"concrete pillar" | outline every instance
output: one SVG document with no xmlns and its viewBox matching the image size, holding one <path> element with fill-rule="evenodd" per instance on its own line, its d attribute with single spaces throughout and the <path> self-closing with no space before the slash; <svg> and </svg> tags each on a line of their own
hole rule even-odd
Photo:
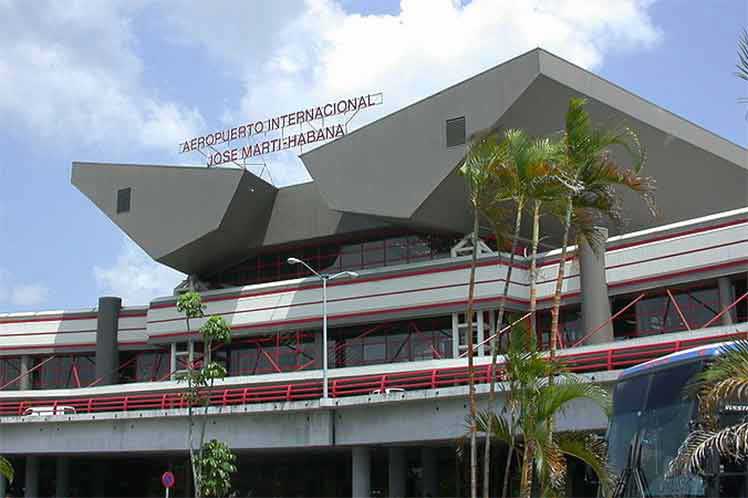
<svg viewBox="0 0 748 498">
<path fill-rule="evenodd" d="M 728 277 L 722 277 L 717 280 L 718 285 L 719 299 L 720 307 L 719 305 L 720 312 L 726 307 L 730 305 L 733 301 L 735 299 L 732 290 L 732 285 Z M 735 310 L 734 308 L 722 315 L 721 320 L 722 325 L 732 325 L 735 321 Z"/>
<path fill-rule="evenodd" d="M 369 498 L 371 493 L 370 478 L 370 450 L 366 447 L 354 447 L 352 450 L 352 498 Z"/>
<path fill-rule="evenodd" d="M 314 332 L 314 349 L 315 369 L 321 370 L 323 366 L 323 356 L 324 352 L 322 330 Z M 328 368 L 332 367 L 334 368 L 335 359 L 331 357 L 328 357 Z M 328 335 L 328 344 L 332 343 Z"/>
<path fill-rule="evenodd" d="M 388 496 L 392 498 L 406 498 L 407 463 L 405 448 L 392 447 L 388 449 Z"/>
<path fill-rule="evenodd" d="M 98 305 L 97 328 L 95 358 L 96 366 L 96 379 L 101 379 L 98 385 L 109 385 L 118 383 L 118 375 L 117 370 L 119 366 L 118 341 L 117 342 L 119 313 L 121 308 L 121 299 L 117 297 L 100 297 Z"/>
<path fill-rule="evenodd" d="M 26 456 L 24 490 L 24 498 L 37 498 L 39 495 L 39 456 Z"/>
<path fill-rule="evenodd" d="M 56 461 L 55 488 L 55 497 L 60 498 L 66 498 L 69 494 L 69 457 L 65 456 L 57 456 Z"/>
<path fill-rule="evenodd" d="M 32 378 L 33 372 L 29 374 L 29 371 L 32 367 L 32 357 L 28 355 L 23 355 L 20 360 L 19 374 L 21 377 L 19 380 L 19 390 L 29 390 L 33 388 Z"/>
<path fill-rule="evenodd" d="M 598 344 L 612 342 L 614 338 L 613 325 L 610 321 L 611 313 L 605 270 L 605 241 L 607 241 L 608 233 L 606 228 L 596 227 L 601 236 L 601 245 L 598 249 L 598 253 L 594 252 L 586 240 L 581 241 L 578 251 L 580 270 L 581 290 L 582 332 L 584 337 L 607 321 L 609 322 L 590 337 L 584 344 Z"/>
<path fill-rule="evenodd" d="M 422 492 L 424 497 L 433 497 L 438 496 L 438 482 L 437 459 L 437 448 L 423 447 L 421 451 L 422 481 Z"/>
</svg>

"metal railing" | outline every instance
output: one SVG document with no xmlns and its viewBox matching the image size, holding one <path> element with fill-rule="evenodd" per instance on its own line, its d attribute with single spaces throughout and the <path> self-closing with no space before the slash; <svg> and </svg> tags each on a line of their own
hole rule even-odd
<svg viewBox="0 0 748 498">
<path fill-rule="evenodd" d="M 166 392 L 140 393 L 81 397 L 67 396 L 54 399 L 33 399 L 34 392 L 20 393 L 18 398 L 0 401 L 0 416 L 21 416 L 31 408 L 45 408 L 57 414 L 57 407 L 72 407 L 77 414 L 85 414 L 107 412 L 127 412 L 143 410 L 163 410 L 187 408 L 187 400 L 180 389 Z M 558 358 L 569 371 L 580 373 L 617 370 L 639 364 L 669 354 L 701 345 L 747 337 L 747 332 L 731 333 L 628 346 L 604 348 L 581 352 L 561 354 Z M 469 374 L 466 365 L 425 370 L 344 377 L 332 380 L 329 385 L 331 398 L 336 398 L 383 393 L 462 386 L 468 384 Z M 314 400 L 319 399 L 322 393 L 322 382 L 316 380 L 253 386 L 237 386 L 207 390 L 203 393 L 210 406 L 224 407 L 263 403 Z M 475 378 L 477 383 L 488 383 L 492 376 L 490 364 L 476 367 Z M 502 380 L 502 365 L 498 364 L 495 374 L 497 379 Z"/>
</svg>

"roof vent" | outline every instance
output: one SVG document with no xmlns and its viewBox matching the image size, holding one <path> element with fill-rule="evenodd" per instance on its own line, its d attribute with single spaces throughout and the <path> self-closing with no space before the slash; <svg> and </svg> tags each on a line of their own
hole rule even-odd
<svg viewBox="0 0 748 498">
<path fill-rule="evenodd" d="M 465 116 L 451 119 L 446 121 L 446 143 L 447 147 L 451 147 L 465 144 L 466 136 L 466 125 Z"/>
<path fill-rule="evenodd" d="M 126 213 L 130 211 L 131 203 L 131 188 L 130 187 L 121 189 L 117 190 L 116 209 L 116 214 Z"/>
</svg>

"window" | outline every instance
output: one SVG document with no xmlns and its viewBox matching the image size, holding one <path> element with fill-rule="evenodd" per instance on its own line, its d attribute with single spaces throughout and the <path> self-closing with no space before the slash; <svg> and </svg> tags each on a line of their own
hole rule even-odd
<svg viewBox="0 0 748 498">
<path fill-rule="evenodd" d="M 299 257 L 316 269 L 328 273 L 334 273 L 345 270 L 357 270 L 404 264 L 412 262 L 446 258 L 451 257 L 450 250 L 457 240 L 454 236 L 429 234 L 420 235 L 393 235 L 389 236 L 361 237 L 343 243 L 333 242 L 322 245 L 288 249 L 280 252 L 269 249 L 267 253 L 256 255 L 237 266 L 208 278 L 212 282 L 234 285 L 245 285 L 307 276 L 311 273 L 302 265 L 287 264 L 288 257 Z"/>
<path fill-rule="evenodd" d="M 446 120 L 446 143 L 447 147 L 451 147 L 465 144 L 466 138 L 466 124 L 465 117 L 463 116 L 457 118 Z"/>
<path fill-rule="evenodd" d="M 131 203 L 131 188 L 130 187 L 121 189 L 117 190 L 116 209 L 116 214 L 126 213 L 130 211 Z"/>
</svg>

